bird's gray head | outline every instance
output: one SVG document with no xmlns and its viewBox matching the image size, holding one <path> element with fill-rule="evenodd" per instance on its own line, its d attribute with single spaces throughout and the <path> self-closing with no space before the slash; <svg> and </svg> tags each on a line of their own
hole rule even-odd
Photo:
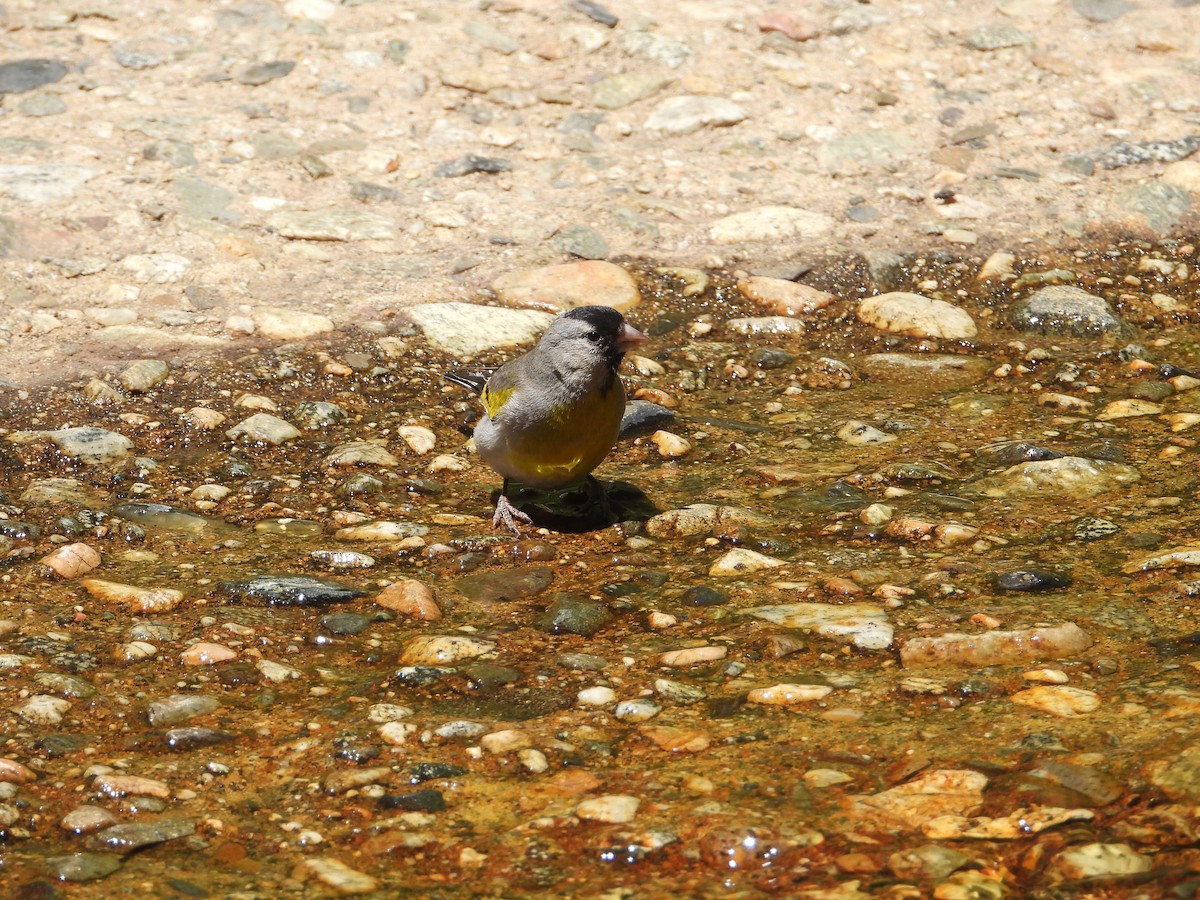
<svg viewBox="0 0 1200 900">
<path fill-rule="evenodd" d="M 612 308 L 603 306 L 585 306 L 572 309 L 555 319 L 543 337 L 540 346 L 545 348 L 565 351 L 578 358 L 594 360 L 598 354 L 613 372 L 619 367 L 625 353 L 646 340 L 645 335 L 627 323 L 622 315 Z"/>
</svg>

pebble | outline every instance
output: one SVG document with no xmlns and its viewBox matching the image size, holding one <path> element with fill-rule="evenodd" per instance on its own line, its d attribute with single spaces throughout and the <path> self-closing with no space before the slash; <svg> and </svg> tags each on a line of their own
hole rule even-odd
<svg viewBox="0 0 1200 900">
<path fill-rule="evenodd" d="M 603 795 L 585 800 L 575 808 L 575 815 L 581 819 L 612 824 L 626 824 L 634 819 L 641 802 L 637 797 L 626 795 Z"/>
<path fill-rule="evenodd" d="M 724 659 L 728 651 L 725 646 L 701 646 L 662 653 L 660 657 L 661 665 L 679 668 L 688 667 L 708 662 Z"/>
<path fill-rule="evenodd" d="M 718 244 L 728 244 L 752 241 L 815 241 L 827 235 L 833 228 L 833 219 L 824 214 L 789 206 L 763 206 L 727 216 L 714 222 L 710 229 L 710 238 Z"/>
<path fill-rule="evenodd" d="M 121 260 L 120 265 L 135 282 L 145 284 L 167 284 L 179 281 L 191 266 L 191 260 L 177 254 L 161 252 L 128 256 Z"/>
<path fill-rule="evenodd" d="M 1048 496 L 1086 498 L 1116 490 L 1126 485 L 1140 480 L 1140 473 L 1134 468 L 1123 463 L 1067 456 L 1051 460 L 1035 461 L 1012 466 L 1002 474 L 981 479 L 974 486 L 979 493 L 992 498 Z"/>
<path fill-rule="evenodd" d="M 968 770 L 937 769 L 922 774 L 908 781 L 875 794 L 855 797 L 856 812 L 861 817 L 912 830 L 918 830 L 930 820 L 945 816 L 966 816 L 974 814 L 982 805 L 984 788 L 988 780 L 982 773 Z"/>
<path fill-rule="evenodd" d="M 595 634 L 612 620 L 612 615 L 604 606 L 581 595 L 560 593 L 545 611 L 534 619 L 533 625 L 540 630 L 552 634 L 574 634 L 584 636 L 590 636 Z"/>
<path fill-rule="evenodd" d="M 575 225 L 559 231 L 553 238 L 553 244 L 561 253 L 590 261 L 602 261 L 611 254 L 609 243 L 600 232 L 588 225 Z"/>
<path fill-rule="evenodd" d="M 672 135 L 690 134 L 707 127 L 727 127 L 743 121 L 748 116 L 741 106 L 724 98 L 709 96 L 686 95 L 667 98 L 658 104 L 644 123 L 645 129 Z"/>
<path fill-rule="evenodd" d="M 60 828 L 75 834 L 90 834 L 116 824 L 118 820 L 114 814 L 102 807 L 84 804 L 76 807 L 67 813 L 60 821 Z"/>
<path fill-rule="evenodd" d="M 852 176 L 872 171 L 892 172 L 913 154 L 915 143 L 913 138 L 905 132 L 896 130 L 872 129 L 834 138 L 821 145 L 818 151 L 818 163 L 827 174 Z"/>
<path fill-rule="evenodd" d="M 268 413 L 258 413 L 253 415 L 226 431 L 226 436 L 235 439 L 244 437 L 251 441 L 278 446 L 301 437 L 301 432 L 287 421 Z"/>
<path fill-rule="evenodd" d="M 1123 335 L 1128 328 L 1105 299 L 1070 285 L 1052 285 L 1042 288 L 1014 305 L 1009 317 L 1010 323 L 1019 331 L 1028 333 L 1085 337 L 1106 334 Z"/>
<path fill-rule="evenodd" d="M 964 43 L 968 48 L 979 51 L 992 51 L 1031 44 L 1035 43 L 1035 38 L 1030 34 L 1008 23 L 990 23 L 971 29 L 965 37 Z"/>
<path fill-rule="evenodd" d="M 485 157 L 473 154 L 467 154 L 436 168 L 434 172 L 435 177 L 447 178 L 464 176 L 477 173 L 495 174 L 512 170 L 512 163 L 503 158 Z"/>
<path fill-rule="evenodd" d="M 781 683 L 767 687 L 751 689 L 747 695 L 747 702 L 766 705 L 789 705 L 820 700 L 832 692 L 833 688 L 825 685 Z"/>
<path fill-rule="evenodd" d="M 103 600 L 125 604 L 134 613 L 154 614 L 170 611 L 178 607 L 184 599 L 182 591 L 169 588 L 144 588 L 96 579 L 83 579 L 80 583 L 90 595 Z"/>
<path fill-rule="evenodd" d="M 121 869 L 121 860 L 119 856 L 105 853 L 79 852 L 65 856 L 47 857 L 44 864 L 48 870 L 57 880 L 70 883 L 76 883 L 104 879 Z"/>
<path fill-rule="evenodd" d="M 533 342 L 554 318 L 550 314 L 533 310 L 487 307 L 457 302 L 416 305 L 404 311 L 405 318 L 421 331 L 427 341 L 436 348 L 454 356 L 473 356 L 489 349 L 512 347 Z"/>
<path fill-rule="evenodd" d="M 1060 717 L 1073 717 L 1087 714 L 1099 708 L 1100 700 L 1096 693 L 1085 689 L 1063 685 L 1041 685 L 1014 693 L 1011 698 L 1014 703 L 1038 709 Z"/>
<path fill-rule="evenodd" d="M 36 205 L 46 204 L 71 198 L 88 182 L 100 174 L 98 170 L 88 166 L 68 164 L 27 165 L 8 164 L 0 166 L 0 192 L 11 199 Z"/>
<path fill-rule="evenodd" d="M 688 455 L 693 449 L 691 443 L 678 435 L 667 431 L 660 430 L 653 433 L 650 438 L 656 447 L 659 456 L 665 459 L 677 459 Z"/>
<path fill-rule="evenodd" d="M 833 295 L 809 286 L 781 279 L 762 276 L 751 276 L 737 281 L 738 290 L 747 298 L 759 304 L 772 314 L 793 317 L 809 315 L 827 307 L 833 302 Z"/>
<path fill-rule="evenodd" d="M 162 799 L 169 799 L 171 795 L 170 787 L 164 782 L 140 776 L 109 774 L 100 774 L 93 780 L 92 787 L 97 793 L 116 798 L 132 795 L 156 797 Z"/>
<path fill-rule="evenodd" d="M 945 301 L 927 298 L 918 294 L 906 292 L 892 292 L 865 299 L 858 305 L 857 314 L 860 321 L 884 331 L 914 337 L 929 337 L 959 340 L 970 338 L 976 335 L 977 329 L 971 316 L 959 307 Z"/>
<path fill-rule="evenodd" d="M 101 561 L 100 553 L 88 545 L 80 542 L 62 546 L 43 557 L 39 562 L 63 579 L 71 579 L 83 575 L 99 566 Z"/>
<path fill-rule="evenodd" d="M 1059 625 L 1012 630 L 992 630 L 976 634 L 948 633 L 937 636 L 923 636 L 911 638 L 900 647 L 901 662 L 906 666 L 931 665 L 949 663 L 976 666 L 1007 664 L 1039 659 L 1055 659 L 1075 655 L 1090 648 L 1094 640 L 1073 622 Z"/>
<path fill-rule="evenodd" d="M 285 210 L 274 213 L 267 218 L 267 225 L 282 237 L 293 240 L 346 242 L 375 240 L 390 241 L 397 236 L 392 218 L 363 210 L 348 209 L 316 212 Z"/>
<path fill-rule="evenodd" d="M 852 446 L 864 446 L 888 443 L 898 439 L 896 435 L 886 433 L 865 422 L 855 421 L 849 421 L 842 425 L 836 432 L 838 439 Z"/>
<path fill-rule="evenodd" d="M 1071 586 L 1073 580 L 1068 574 L 1039 569 L 1016 569 L 998 573 L 995 578 L 996 587 L 1000 590 L 1027 592 L 1058 590 Z"/>
<path fill-rule="evenodd" d="M 401 542 L 421 537 L 429 532 L 426 526 L 403 522 L 379 521 L 360 526 L 349 527 L 340 529 L 334 535 L 338 540 L 357 541 L 392 541 Z"/>
<path fill-rule="evenodd" d="M 185 695 L 173 695 L 163 699 L 151 701 L 147 707 L 147 719 L 152 726 L 159 727 L 182 724 L 194 718 L 208 714 L 220 708 L 220 702 L 216 697 L 202 694 L 187 694 Z"/>
<path fill-rule="evenodd" d="M 237 74 L 236 79 L 241 84 L 253 86 L 259 86 L 288 75 L 294 69 L 296 62 L 288 60 L 279 60 L 251 65 Z"/>
<path fill-rule="evenodd" d="M 494 642 L 462 636 L 450 635 L 419 635 L 409 640 L 401 652 L 400 660 L 405 664 L 434 666 L 450 664 L 461 660 L 479 657 L 492 652 L 496 646 Z"/>
<path fill-rule="evenodd" d="M 260 601 L 272 606 L 321 606 L 353 600 L 364 595 L 364 591 L 328 579 L 304 576 L 275 576 L 265 575 L 242 581 L 219 582 L 217 588 L 230 598 Z"/>
<path fill-rule="evenodd" d="M 838 605 L 821 603 L 795 603 L 745 608 L 741 613 L 787 628 L 808 631 L 868 650 L 884 650 L 892 644 L 894 630 L 883 607 L 877 604 L 865 602 L 852 602 Z"/>
<path fill-rule="evenodd" d="M 296 866 L 295 875 L 301 879 L 312 879 L 343 895 L 367 894 L 375 892 L 378 888 L 378 881 L 373 877 L 350 867 L 339 860 L 326 857 L 311 857 L 303 860 Z"/>
<path fill-rule="evenodd" d="M 608 306 L 624 313 L 636 307 L 641 301 L 640 289 L 631 274 L 621 266 L 598 259 L 590 259 L 577 262 L 509 272 L 502 274 L 493 281 L 492 288 L 499 302 L 507 306 L 537 309 L 556 313 L 586 305 Z M 538 321 L 550 321 L 539 317 Z"/>
<path fill-rule="evenodd" d="M 133 451 L 133 443 L 125 436 L 113 431 L 93 426 L 79 426 L 44 432 L 32 433 L 49 439 L 59 450 L 66 457 L 88 465 L 99 465 L 123 458 Z"/>
<path fill-rule="evenodd" d="M 256 307 L 251 315 L 257 334 L 274 340 L 285 341 L 302 341 L 334 330 L 334 323 L 326 316 L 302 310 L 278 307 Z"/>
<path fill-rule="evenodd" d="M 646 70 L 635 71 L 606 76 L 591 85 L 591 104 L 602 109 L 619 109 L 652 96 L 675 81 L 670 75 Z"/>
<path fill-rule="evenodd" d="M 355 468 L 363 466 L 374 466 L 392 468 L 400 466 L 400 460 L 379 443 L 371 441 L 352 441 L 336 446 L 322 461 L 322 465 L 329 469 L 348 468 Z"/>
<path fill-rule="evenodd" d="M 35 781 L 37 777 L 36 773 L 31 769 L 16 761 L 9 758 L 0 757 L 0 783 L 7 784 L 26 784 Z"/>
<path fill-rule="evenodd" d="M 514 729 L 505 729 L 498 731 L 492 732 L 482 737 L 480 743 L 484 750 L 494 755 L 498 755 L 515 751 L 530 746 L 531 741 L 528 735 L 521 731 Z"/>
<path fill-rule="evenodd" d="M 658 715 L 662 709 L 661 705 L 649 699 L 634 699 L 621 701 L 617 703 L 613 711 L 614 718 L 627 722 L 639 722 L 646 721 Z"/>
<path fill-rule="evenodd" d="M 1092 842 L 1068 847 L 1053 859 L 1052 866 L 1063 878 L 1073 881 L 1085 879 L 1098 882 L 1134 875 L 1149 871 L 1153 865 L 1152 858 L 1139 853 L 1126 844 Z"/>
<path fill-rule="evenodd" d="M 40 58 L 14 60 L 0 64 L 0 95 L 28 92 L 37 88 L 60 81 L 69 71 L 65 64 L 57 60 Z"/>
<path fill-rule="evenodd" d="M 432 451 L 436 445 L 436 436 L 432 430 L 424 426 L 406 425 L 398 428 L 398 434 L 411 450 L 418 455 L 424 455 Z"/>
<path fill-rule="evenodd" d="M 767 317 L 746 317 L 730 319 L 725 324 L 725 328 L 732 333 L 743 335 L 778 334 L 789 335 L 797 335 L 806 333 L 808 329 L 804 322 L 785 316 L 771 316 Z"/>
<path fill-rule="evenodd" d="M 425 621 L 439 621 L 443 614 L 435 599 L 433 588 L 415 579 L 401 579 L 387 586 L 376 595 L 375 602 L 385 608 Z"/>
<path fill-rule="evenodd" d="M 745 548 L 735 548 L 726 553 L 709 568 L 708 575 L 715 577 L 735 577 L 766 569 L 776 568 L 786 565 L 784 562 Z"/>
<path fill-rule="evenodd" d="M 580 705 L 602 707 L 608 706 L 616 701 L 617 695 L 611 688 L 602 686 L 595 686 L 580 690 L 577 695 L 577 699 Z"/>
<path fill-rule="evenodd" d="M 180 654 L 180 660 L 184 665 L 195 666 L 210 666 L 237 658 L 237 652 L 227 646 L 211 642 L 196 642 Z"/>
<path fill-rule="evenodd" d="M 553 571 L 547 568 L 517 568 L 482 572 L 458 579 L 455 585 L 456 589 L 471 600 L 486 603 L 502 602 L 527 598 L 542 593 L 553 582 Z"/>
<path fill-rule="evenodd" d="M 66 700 L 48 695 L 35 695 L 30 698 L 16 710 L 19 716 L 34 725 L 49 726 L 61 724 L 66 714 L 71 709 L 71 704 Z"/>
<path fill-rule="evenodd" d="M 635 399 L 627 402 L 620 428 L 620 438 L 625 439 L 643 435 L 658 430 L 660 425 L 670 425 L 675 419 L 675 413 L 670 409 L 649 401 Z"/>
</svg>

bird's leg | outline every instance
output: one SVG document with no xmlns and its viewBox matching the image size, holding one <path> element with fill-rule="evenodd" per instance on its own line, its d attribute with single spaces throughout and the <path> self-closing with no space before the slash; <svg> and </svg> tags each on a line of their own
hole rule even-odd
<svg viewBox="0 0 1200 900">
<path fill-rule="evenodd" d="M 505 478 L 502 484 L 502 489 L 496 507 L 492 522 L 493 531 L 502 523 L 512 531 L 515 535 L 520 536 L 521 532 L 515 521 L 520 521 L 525 524 L 532 524 L 531 518 L 525 513 L 515 507 L 507 498 L 509 479 Z"/>
<path fill-rule="evenodd" d="M 607 492 L 602 483 L 597 480 L 594 475 L 588 474 L 588 492 L 593 503 L 597 504 L 601 513 L 606 521 L 610 520 L 614 518 L 613 512 L 609 502 Z"/>
</svg>

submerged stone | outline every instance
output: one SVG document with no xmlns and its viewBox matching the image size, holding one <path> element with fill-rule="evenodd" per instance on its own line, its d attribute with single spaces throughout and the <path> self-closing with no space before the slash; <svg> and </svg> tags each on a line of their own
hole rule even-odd
<svg viewBox="0 0 1200 900">
<path fill-rule="evenodd" d="M 220 582 L 216 587 L 233 601 L 242 600 L 262 601 L 273 606 L 320 606 L 353 600 L 364 595 L 365 591 L 326 579 L 304 576 L 273 576 L 265 575 L 241 581 Z"/>
</svg>

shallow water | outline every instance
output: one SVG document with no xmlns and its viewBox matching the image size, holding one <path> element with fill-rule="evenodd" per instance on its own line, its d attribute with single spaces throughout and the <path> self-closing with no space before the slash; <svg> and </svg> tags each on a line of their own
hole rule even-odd
<svg viewBox="0 0 1200 900">
<path fill-rule="evenodd" d="M 1195 248 L 1130 246 L 1017 260 L 1013 277 L 1069 269 L 1076 285 L 1110 299 L 1129 327 L 1124 334 L 1080 337 L 1019 333 L 1007 323 L 1020 280 L 977 282 L 979 260 L 904 260 L 888 287 L 956 300 L 980 325 L 974 339 L 951 341 L 886 334 L 855 319 L 855 304 L 880 281 L 855 259 L 804 277 L 836 300 L 804 318 L 804 334 L 736 335 L 725 322 L 764 313 L 719 272 L 701 296 L 683 298 L 681 279 L 642 272 L 643 303 L 629 317 L 654 336 L 646 351 L 666 373 L 626 378 L 677 403 L 668 429 L 693 445 L 682 459 L 663 459 L 650 435 L 624 440 L 601 469 L 619 523 L 579 515 L 579 496 L 533 496 L 535 520 L 556 526 L 515 539 L 487 528 L 496 477 L 463 448 L 477 409 L 440 374 L 455 365 L 411 334 L 399 359 L 366 337 L 348 346 L 268 349 L 237 359 L 185 362 L 149 393 L 91 405 L 78 383 L 1 396 L 0 478 L 7 557 L 0 583 L 1 755 L 20 764 L 0 774 L 0 815 L 7 824 L 3 877 L 15 896 L 49 896 L 64 876 L 71 895 L 243 896 L 362 891 L 415 896 L 648 895 L 927 896 L 1193 896 L 1200 789 L 1194 722 L 1200 699 L 1193 554 L 1142 573 L 1138 564 L 1196 541 L 1197 462 L 1194 433 L 1168 417 L 1200 410 Z M 919 637 L 1028 630 L 1074 622 L 1091 640 L 1084 650 L 942 664 L 914 659 Z M 261 408 L 236 405 L 248 393 L 272 400 L 288 421 L 303 400 L 330 401 L 345 410 L 278 447 L 229 439 L 224 431 Z M 99 466 L 73 462 L 48 442 L 14 435 L 79 425 L 111 429 L 133 440 L 133 453 Z M 1066 489 L 1061 475 L 1028 494 L 994 486 L 1018 465 L 1082 459 L 1082 487 Z M 377 603 L 382 588 L 406 578 L 432 588 L 439 621 Z M 1062 824 L 981 839 L 967 832 L 1039 809 L 1066 810 Z M 39 560 L 72 542 L 100 551 L 98 567 L 59 578 Z M 395 464 L 330 468 L 330 453 L 351 441 L 380 441 Z M 21 497 L 43 478 L 73 478 L 88 493 L 82 504 Z M 177 722 L 147 721 L 152 702 L 197 695 L 215 699 Z M 697 503 L 717 506 L 690 535 L 653 516 Z M 329 579 L 348 591 L 295 582 L 280 596 L 244 583 L 264 575 Z M 182 592 L 178 601 L 130 599 L 80 579 Z M 468 637 L 473 657 L 435 656 L 417 638 Z M 418 456 L 398 432 L 413 423 L 433 430 L 437 448 Z M 792 603 L 833 626 L 746 612 Z M 1134 398 L 1158 405 L 1146 415 L 1107 417 L 1108 404 Z M 198 406 L 229 418 L 209 431 L 181 418 Z M 85 818 L 98 833 L 78 836 L 60 822 L 86 804 Z M 150 825 L 139 852 L 110 823 Z M 756 552 L 729 575 L 712 569 L 733 549 Z M 773 685 L 799 685 L 790 704 L 754 692 Z M 403 525 L 357 538 L 341 530 L 380 521 Z M 876 631 L 837 619 L 865 604 Z M 443 452 L 468 462 L 463 472 L 429 463 Z M 1053 392 L 1091 405 L 1038 405 Z M 707 647 L 695 663 L 662 654 Z"/>
</svg>

